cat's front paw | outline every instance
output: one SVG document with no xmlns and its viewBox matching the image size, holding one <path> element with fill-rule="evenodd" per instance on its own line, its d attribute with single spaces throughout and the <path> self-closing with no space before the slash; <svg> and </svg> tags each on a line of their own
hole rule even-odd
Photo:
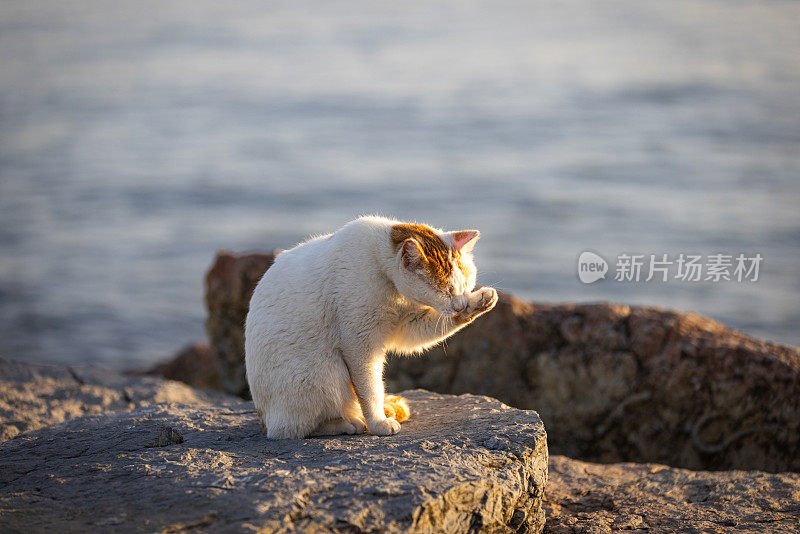
<svg viewBox="0 0 800 534">
<path fill-rule="evenodd" d="M 371 434 L 381 436 L 387 436 L 397 434 L 400 428 L 400 424 L 393 418 L 388 418 L 368 423 L 368 428 Z"/>
<path fill-rule="evenodd" d="M 467 323 L 480 315 L 490 310 L 496 305 L 498 298 L 496 290 L 490 287 L 483 287 L 470 294 L 467 307 L 457 319 Z"/>
<path fill-rule="evenodd" d="M 470 297 L 469 307 L 474 315 L 478 315 L 486 312 L 492 309 L 496 305 L 498 298 L 496 290 L 490 287 L 483 287 L 473 293 Z M 475 299 L 473 305 L 473 297 Z"/>
</svg>

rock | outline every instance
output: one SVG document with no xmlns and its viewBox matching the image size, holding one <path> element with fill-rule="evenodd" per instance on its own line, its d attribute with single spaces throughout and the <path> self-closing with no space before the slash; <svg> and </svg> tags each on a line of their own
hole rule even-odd
<svg viewBox="0 0 800 534">
<path fill-rule="evenodd" d="M 651 534 L 681 532 L 746 532 L 795 533 L 800 532 L 800 473 L 769 474 L 751 471 L 698 472 L 652 464 L 618 464 L 606 465 L 584 462 L 561 456 L 551 456 L 549 463 L 549 482 L 545 494 L 546 524 L 544 533 L 551 534 L 638 532 Z"/>
<path fill-rule="evenodd" d="M 127 373 L 133 376 L 150 375 L 163 377 L 172 380 L 180 381 L 198 389 L 223 390 L 222 380 L 216 355 L 209 345 L 205 343 L 196 343 L 185 347 L 172 359 L 164 363 L 160 363 L 144 372 L 131 371 Z"/>
<path fill-rule="evenodd" d="M 92 415 L 23 434 L 0 445 L 0 531 L 83 531 L 111 526 L 117 532 L 152 531 L 172 532 L 191 529 L 221 531 L 264 530 L 269 531 L 540 532 L 544 524 L 542 501 L 547 475 L 547 450 L 545 430 L 536 412 L 513 409 L 493 399 L 473 395 L 447 396 L 421 391 L 404 392 L 414 414 L 397 435 L 388 438 L 365 435 L 292 440 L 269 440 L 263 435 L 251 402 L 220 406 L 200 406 L 156 404 L 131 411 Z M 490 440 L 503 445 L 488 449 L 484 444 Z"/>
<path fill-rule="evenodd" d="M 113 410 L 125 410 L 160 402 L 176 402 L 188 404 L 209 405 L 229 402 L 237 400 L 221 393 L 198 391 L 180 383 L 153 377 L 132 377 L 124 376 L 101 366 L 64 366 L 31 364 L 0 358 L 0 440 L 8 440 L 20 433 L 85 415 Z"/>
<path fill-rule="evenodd" d="M 470 392 L 492 396 L 518 408 L 536 408 L 548 429 L 551 452 L 602 462 L 657 462 L 694 469 L 756 469 L 769 472 L 800 471 L 800 350 L 752 338 L 696 314 L 605 304 L 553 306 L 527 303 L 503 294 L 495 309 L 437 348 L 418 358 L 391 359 L 386 374 L 389 388 L 419 387 L 447 393 Z"/>
<path fill-rule="evenodd" d="M 245 377 L 244 356 L 244 324 L 253 290 L 279 251 L 271 253 L 257 253 L 241 255 L 235 255 L 226 251 L 219 251 L 213 264 L 206 277 L 206 292 L 205 299 L 209 315 L 205 324 L 211 346 L 218 361 L 218 367 L 221 375 L 222 389 L 231 394 L 249 398 L 249 391 Z"/>
<path fill-rule="evenodd" d="M 423 388 L 444 393 L 471 392 L 495 397 L 515 407 L 537 409 L 548 427 L 551 450 L 569 456 L 604 462 L 626 461 L 656 462 L 695 469 L 757 469 L 767 471 L 800 471 L 800 350 L 749 337 L 700 315 L 609 304 L 561 305 L 531 304 L 502 293 L 497 307 L 442 345 L 417 358 L 390 358 L 386 373 L 389 389 Z M 247 394 L 243 368 L 243 325 L 251 292 L 274 257 L 268 254 L 238 255 L 221 252 L 207 278 L 208 328 L 212 347 L 225 370 L 227 392 Z"/>
</svg>

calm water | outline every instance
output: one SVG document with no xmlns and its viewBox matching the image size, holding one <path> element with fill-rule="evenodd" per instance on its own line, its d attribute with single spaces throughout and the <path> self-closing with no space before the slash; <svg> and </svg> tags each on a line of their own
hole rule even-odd
<svg viewBox="0 0 800 534">
<path fill-rule="evenodd" d="M 699 311 L 760 337 L 800 345 L 800 31 L 800 4 L 789 2 L 478 2 L 205 2 L 5 2 L 0 3 L 0 355 L 61 362 L 99 361 L 122 369 L 169 357 L 181 344 L 203 338 L 202 278 L 218 247 L 239 250 L 288 247 L 308 234 L 332 230 L 359 214 L 376 212 L 450 228 L 477 227 L 484 233 L 476 254 L 482 281 L 537 301 L 620 301 Z M 761 253 L 765 260 L 757 283 L 580 283 L 575 273 L 578 253 L 592 248 L 611 260 L 619 253 Z"/>
</svg>

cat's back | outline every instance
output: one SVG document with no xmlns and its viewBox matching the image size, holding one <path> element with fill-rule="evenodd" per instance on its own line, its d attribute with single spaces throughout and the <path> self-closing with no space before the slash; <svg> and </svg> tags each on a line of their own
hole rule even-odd
<svg viewBox="0 0 800 534">
<path fill-rule="evenodd" d="M 341 275 L 343 271 L 364 272 L 370 263 L 374 263 L 375 255 L 380 252 L 388 241 L 388 234 L 393 221 L 379 217 L 365 216 L 350 222 L 335 232 L 310 239 L 278 255 L 274 265 L 268 270 L 267 275 L 275 269 L 274 274 L 288 275 L 294 273 L 304 276 L 322 275 L 327 268 Z"/>
<path fill-rule="evenodd" d="M 246 330 L 258 323 L 273 323 L 277 317 L 290 317 L 295 321 L 302 318 L 318 322 L 324 305 L 340 309 L 348 307 L 349 301 L 368 299 L 373 292 L 377 295 L 386 288 L 375 287 L 381 277 L 375 273 L 379 261 L 375 259 L 386 245 L 392 221 L 376 217 L 362 217 L 351 222 L 333 233 L 313 238 L 279 254 L 259 282 L 253 294 L 247 319 Z"/>
<path fill-rule="evenodd" d="M 290 299 L 300 297 L 319 298 L 322 291 L 333 281 L 344 283 L 357 283 L 357 278 L 367 273 L 374 262 L 374 253 L 387 238 L 390 221 L 377 217 L 362 217 L 349 223 L 335 232 L 310 239 L 288 250 L 281 252 L 259 282 L 251 300 L 251 309 L 261 301 L 271 298 Z"/>
<path fill-rule="evenodd" d="M 280 298 L 285 300 L 299 297 L 313 292 L 316 286 L 310 281 L 325 276 L 325 265 L 329 258 L 333 233 L 311 239 L 277 255 L 274 262 L 261 278 L 253 294 L 251 301 L 251 310 L 270 298 Z"/>
</svg>

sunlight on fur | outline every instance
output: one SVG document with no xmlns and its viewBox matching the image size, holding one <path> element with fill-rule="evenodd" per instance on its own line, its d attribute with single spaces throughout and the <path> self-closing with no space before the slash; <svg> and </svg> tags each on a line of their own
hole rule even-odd
<svg viewBox="0 0 800 534">
<path fill-rule="evenodd" d="M 335 232 L 306 241 L 278 255 L 253 292 L 245 325 L 245 352 L 246 374 L 255 406 L 269 438 L 298 438 L 310 436 L 369 433 L 386 437 L 400 432 L 400 424 L 412 415 L 407 401 L 396 395 L 386 396 L 382 377 L 387 350 L 402 356 L 412 356 L 452 335 L 495 306 L 498 292 L 486 286 L 475 290 L 476 274 L 472 250 L 480 235 L 477 230 L 445 231 L 421 224 L 403 222 L 379 217 L 361 217 Z"/>
</svg>

